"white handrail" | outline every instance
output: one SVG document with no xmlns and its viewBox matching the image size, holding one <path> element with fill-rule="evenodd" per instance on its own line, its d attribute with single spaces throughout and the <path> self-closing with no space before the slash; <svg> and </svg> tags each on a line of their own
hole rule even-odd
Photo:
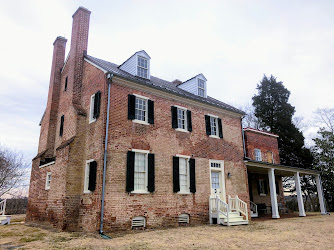
<svg viewBox="0 0 334 250">
<path fill-rule="evenodd" d="M 239 199 L 237 195 L 236 198 L 237 208 L 237 212 L 238 210 L 241 214 L 245 215 L 247 221 L 248 219 L 248 212 L 247 203 Z"/>
<path fill-rule="evenodd" d="M 257 206 L 254 202 L 250 201 L 250 207 L 251 211 L 253 211 L 256 215 L 257 213 Z"/>
<path fill-rule="evenodd" d="M 3 214 L 1 215 L 5 215 L 6 203 L 6 199 L 5 199 L 1 201 L 0 204 L 0 215 Z"/>
<path fill-rule="evenodd" d="M 229 206 L 227 203 L 222 200 L 217 196 L 214 198 L 210 198 L 209 201 L 210 220 L 210 224 L 212 219 L 212 214 L 216 214 L 217 216 L 217 224 L 220 224 L 220 214 L 224 215 L 225 216 L 227 221 L 227 225 L 229 226 L 229 210 L 230 212 Z"/>
</svg>

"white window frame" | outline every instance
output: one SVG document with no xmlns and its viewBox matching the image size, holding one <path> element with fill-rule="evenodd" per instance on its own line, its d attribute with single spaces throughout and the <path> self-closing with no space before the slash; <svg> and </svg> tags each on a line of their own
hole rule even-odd
<svg viewBox="0 0 334 250">
<path fill-rule="evenodd" d="M 136 119 L 132 120 L 133 122 L 146 125 L 151 125 L 148 122 L 148 102 L 149 98 L 147 97 L 136 94 L 132 94 L 136 97 L 135 100 L 135 104 L 136 106 L 137 99 L 138 98 L 146 101 L 146 109 L 145 114 L 145 118 L 144 122 L 143 120 L 139 120 L 135 118 Z M 136 112 L 136 107 L 135 108 L 135 114 Z"/>
<path fill-rule="evenodd" d="M 96 121 L 96 118 L 92 117 L 94 116 L 94 108 L 95 96 L 95 92 L 92 96 L 91 94 L 90 103 L 90 110 L 89 119 L 89 123 L 92 123 Z"/>
<path fill-rule="evenodd" d="M 225 183 L 224 166 L 224 160 L 218 160 L 210 159 L 209 162 L 210 181 L 210 193 L 212 188 L 211 177 L 211 171 L 218 172 L 222 173 L 220 175 L 220 181 L 221 185 L 220 190 L 221 190 L 221 194 L 220 196 L 222 200 L 226 201 L 226 196 Z M 215 163 L 220 164 L 221 167 L 220 168 L 212 167 L 212 163 Z"/>
<path fill-rule="evenodd" d="M 149 59 L 146 58 L 142 56 L 137 55 L 137 59 L 136 66 L 137 76 L 147 79 L 149 78 Z M 139 58 L 146 60 L 147 64 L 147 68 L 140 66 L 138 62 L 139 60 Z M 147 77 L 139 75 L 139 72 L 138 68 L 140 68 L 147 71 Z"/>
<path fill-rule="evenodd" d="M 262 153 L 260 149 L 255 148 L 254 151 L 254 156 L 256 161 L 262 161 Z M 257 152 L 259 155 L 258 156 L 260 157 L 257 157 Z"/>
<path fill-rule="evenodd" d="M 174 130 L 184 132 L 189 132 L 188 129 L 188 123 L 187 110 L 189 109 L 176 105 L 173 106 L 177 108 L 177 121 L 178 127 Z M 185 128 L 180 128 L 179 125 L 178 120 L 179 122 L 179 118 L 178 114 L 179 110 L 182 110 L 184 112 L 185 122 Z"/>
<path fill-rule="evenodd" d="M 133 149 L 130 151 L 135 152 L 135 156 L 136 158 L 136 154 L 144 154 L 145 156 L 145 189 L 141 190 L 135 189 L 135 185 L 133 191 L 131 191 L 131 193 L 140 194 L 149 194 L 148 189 L 148 155 L 150 152 L 149 150 Z M 134 166 L 134 177 L 135 175 L 135 164 Z M 134 165 L 136 161 L 134 159 Z"/>
<path fill-rule="evenodd" d="M 258 195 L 262 196 L 266 196 L 265 189 L 265 185 L 264 187 L 265 184 L 264 179 L 258 179 L 259 183 L 260 190 L 260 194 Z"/>
<path fill-rule="evenodd" d="M 198 96 L 205 97 L 205 85 L 205 80 L 198 78 L 197 81 L 198 92 Z M 200 81 L 203 81 L 203 85 L 204 85 L 203 87 L 200 87 Z M 203 96 L 201 95 L 200 94 L 200 90 L 203 90 Z"/>
<path fill-rule="evenodd" d="M 91 193 L 90 189 L 89 191 L 88 189 L 89 183 L 90 167 L 90 163 L 96 160 L 92 159 L 91 159 L 86 161 L 85 172 L 84 185 L 84 189 L 83 193 Z"/>
<path fill-rule="evenodd" d="M 220 130 L 219 132 L 218 119 L 219 117 L 215 115 L 209 114 L 208 115 L 210 118 L 210 132 L 212 132 L 211 122 L 211 118 L 215 119 L 216 123 L 216 135 L 209 135 L 209 137 L 213 138 L 220 139 L 219 134 Z"/>
<path fill-rule="evenodd" d="M 189 162 L 190 156 L 176 154 L 178 155 L 175 156 L 179 157 L 179 178 L 180 192 L 179 190 L 178 194 L 191 194 L 190 189 L 190 166 Z M 183 190 L 181 190 L 180 175 L 180 161 L 181 159 L 186 160 L 187 179 L 187 191 Z"/>
<path fill-rule="evenodd" d="M 51 172 L 47 172 L 46 175 L 45 190 L 49 190 L 50 188 L 52 179 Z M 50 180 L 49 178 L 50 176 Z"/>
</svg>

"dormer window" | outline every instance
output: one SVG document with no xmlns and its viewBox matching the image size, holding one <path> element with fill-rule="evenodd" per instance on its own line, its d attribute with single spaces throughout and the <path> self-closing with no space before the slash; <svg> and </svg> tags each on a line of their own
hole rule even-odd
<svg viewBox="0 0 334 250">
<path fill-rule="evenodd" d="M 145 78 L 148 78 L 148 60 L 142 57 L 138 56 L 137 72 L 138 76 Z"/>
<path fill-rule="evenodd" d="M 200 79 L 198 79 L 198 95 L 202 97 L 205 97 L 205 84 L 204 80 Z"/>
<path fill-rule="evenodd" d="M 206 92 L 207 84 L 207 80 L 202 73 L 176 86 L 179 88 L 189 92 L 195 95 L 206 98 L 207 96 L 207 90 Z"/>
</svg>

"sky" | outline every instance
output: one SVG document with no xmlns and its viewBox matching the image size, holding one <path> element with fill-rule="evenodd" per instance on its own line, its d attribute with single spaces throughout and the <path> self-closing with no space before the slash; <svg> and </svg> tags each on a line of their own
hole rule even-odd
<svg viewBox="0 0 334 250">
<path fill-rule="evenodd" d="M 134 1 L 102 1 L 60 0 L 54 1 L 32 0 L 0 0 L 0 27 L 1 31 L 0 48 L 1 57 L 0 68 L 0 144 L 22 152 L 29 162 L 37 153 L 40 129 L 39 123 L 46 106 L 54 41 L 57 36 L 67 37 L 67 54 L 69 50 L 73 14 L 80 5 L 89 9 L 91 13 L 88 47 L 88 54 L 120 65 L 135 52 L 143 49 L 151 56 L 151 75 L 170 81 L 177 79 L 184 81 L 202 72 L 207 79 L 208 95 L 238 107 L 250 104 L 252 96 L 257 93 L 256 87 L 264 75 L 273 75 L 291 91 L 290 102 L 296 109 L 296 115 L 303 117 L 307 124 L 312 118 L 312 114 L 317 108 L 334 107 L 334 42 L 334 1 L 283 0 L 215 1 L 148 0 Z M 312 127 L 303 131 L 308 139 L 312 134 Z"/>
</svg>

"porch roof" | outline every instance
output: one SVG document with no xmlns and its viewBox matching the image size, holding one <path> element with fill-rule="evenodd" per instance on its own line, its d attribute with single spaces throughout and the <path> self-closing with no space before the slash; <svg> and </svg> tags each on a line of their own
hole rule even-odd
<svg viewBox="0 0 334 250">
<path fill-rule="evenodd" d="M 299 172 L 300 175 L 316 175 L 320 174 L 320 172 L 316 170 L 307 169 L 295 167 L 269 163 L 265 162 L 256 161 L 248 159 L 244 161 L 247 167 L 247 171 L 250 173 L 254 173 L 267 174 L 268 170 L 268 169 L 273 168 L 275 169 L 275 175 L 286 176 L 292 176 L 296 173 Z"/>
</svg>

